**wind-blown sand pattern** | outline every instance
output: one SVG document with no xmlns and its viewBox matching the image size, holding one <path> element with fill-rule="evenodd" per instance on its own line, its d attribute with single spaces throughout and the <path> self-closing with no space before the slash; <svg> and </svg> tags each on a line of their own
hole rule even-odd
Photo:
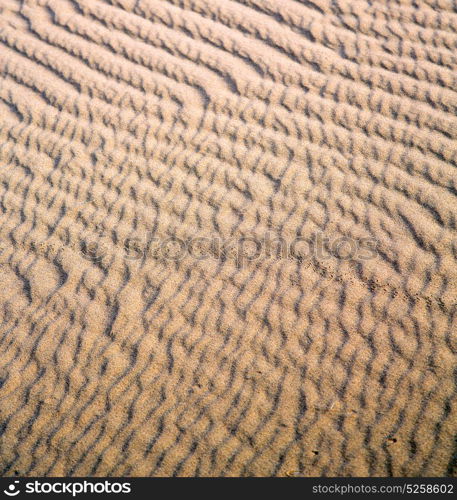
<svg viewBox="0 0 457 500">
<path fill-rule="evenodd" d="M 456 210 L 457 206 L 457 5 L 452 0 L 0 0 L 0 265 L 0 472 L 7 476 L 297 476 L 457 476 Z M 238 241 L 267 234 L 284 240 L 345 237 L 353 242 L 374 241 L 370 258 L 316 255 L 242 259 L 229 251 L 203 259 L 187 254 L 178 259 L 151 250 L 156 240 L 206 238 Z"/>
</svg>

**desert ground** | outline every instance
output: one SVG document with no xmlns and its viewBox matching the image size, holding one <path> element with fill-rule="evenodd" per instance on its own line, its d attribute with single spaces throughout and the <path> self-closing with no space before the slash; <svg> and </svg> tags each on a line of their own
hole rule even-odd
<svg viewBox="0 0 457 500">
<path fill-rule="evenodd" d="M 0 0 L 0 476 L 457 476 L 457 4 L 447 0 Z"/>
</svg>

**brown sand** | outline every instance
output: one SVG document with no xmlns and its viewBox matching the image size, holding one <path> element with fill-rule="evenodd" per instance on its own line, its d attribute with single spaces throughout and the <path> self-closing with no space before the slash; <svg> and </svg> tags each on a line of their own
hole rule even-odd
<svg viewBox="0 0 457 500">
<path fill-rule="evenodd" d="M 457 205 L 457 7 L 453 0 L 0 0 L 0 265 L 0 468 L 2 475 L 249 476 L 457 475 L 456 209 Z M 324 249 L 342 235 L 357 245 L 377 244 L 377 253 L 291 255 L 253 258 L 252 250 L 215 252 L 215 239 L 237 241 L 266 234 L 288 241 L 324 237 Z M 161 254 L 153 244 L 172 238 L 211 238 L 210 258 Z"/>
</svg>

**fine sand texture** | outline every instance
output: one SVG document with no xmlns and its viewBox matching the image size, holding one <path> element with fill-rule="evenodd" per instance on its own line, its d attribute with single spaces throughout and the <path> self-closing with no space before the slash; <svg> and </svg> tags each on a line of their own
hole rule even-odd
<svg viewBox="0 0 457 500">
<path fill-rule="evenodd" d="M 447 0 L 0 0 L 0 475 L 15 476 L 457 476 L 457 3 Z"/>
</svg>

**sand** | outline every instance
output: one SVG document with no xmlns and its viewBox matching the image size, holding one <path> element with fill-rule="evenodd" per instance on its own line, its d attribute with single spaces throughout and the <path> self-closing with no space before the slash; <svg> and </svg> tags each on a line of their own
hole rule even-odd
<svg viewBox="0 0 457 500">
<path fill-rule="evenodd" d="M 457 206 L 457 7 L 452 0 L 0 0 L 0 474 L 10 476 L 457 476 L 456 210 Z"/>
</svg>

